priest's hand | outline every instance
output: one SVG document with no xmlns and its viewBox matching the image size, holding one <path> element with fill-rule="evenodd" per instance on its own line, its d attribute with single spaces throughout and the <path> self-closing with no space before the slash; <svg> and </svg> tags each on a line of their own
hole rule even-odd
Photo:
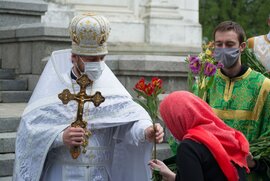
<svg viewBox="0 0 270 181">
<path fill-rule="evenodd" d="M 160 143 L 164 140 L 163 139 L 164 134 L 163 127 L 158 123 L 155 124 L 156 134 L 153 127 L 154 126 L 149 126 L 149 127 L 145 129 L 145 136 L 146 140 L 150 142 L 154 142 L 155 138 L 156 139 L 156 143 Z"/>
<path fill-rule="evenodd" d="M 153 170 L 159 171 L 160 175 L 162 175 L 162 180 L 165 181 L 175 181 L 176 174 L 169 169 L 162 161 L 155 159 L 157 160 L 151 160 L 149 163 L 150 168 Z"/>
<path fill-rule="evenodd" d="M 72 127 L 68 127 L 68 128 L 64 130 L 63 135 L 63 140 L 64 144 L 68 146 L 68 147 L 81 146 L 83 143 L 84 138 L 85 140 L 85 132 L 83 128 L 77 127 L 78 128 Z"/>
</svg>

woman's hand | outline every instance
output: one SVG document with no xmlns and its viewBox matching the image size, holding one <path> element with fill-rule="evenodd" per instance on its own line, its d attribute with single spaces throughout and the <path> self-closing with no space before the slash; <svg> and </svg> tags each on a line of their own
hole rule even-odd
<svg viewBox="0 0 270 181">
<path fill-rule="evenodd" d="M 175 181 L 176 174 L 169 169 L 162 161 L 155 159 L 157 160 L 151 160 L 149 163 L 149 165 L 152 170 L 156 170 L 159 171 L 160 175 L 162 175 L 163 180 L 166 181 Z"/>
</svg>

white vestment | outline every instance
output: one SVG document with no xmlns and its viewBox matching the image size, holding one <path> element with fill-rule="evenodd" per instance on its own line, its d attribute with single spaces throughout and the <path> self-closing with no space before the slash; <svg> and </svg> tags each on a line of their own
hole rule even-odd
<svg viewBox="0 0 270 181">
<path fill-rule="evenodd" d="M 265 67 L 267 71 L 270 71 L 270 33 L 266 35 L 262 35 L 260 36 L 254 37 L 254 46 L 253 48 L 254 52 L 258 58 L 261 62 L 264 67 Z"/>
<path fill-rule="evenodd" d="M 72 81 L 70 77 L 71 66 L 72 68 L 70 50 L 60 50 L 53 53 L 43 72 L 32 96 L 23 114 L 21 122 L 18 130 L 16 142 L 16 153 L 13 180 L 37 181 L 40 180 L 52 181 L 56 180 L 73 181 L 144 181 L 151 179 L 151 173 L 147 163 L 151 158 L 152 144 L 148 143 L 144 138 L 144 130 L 152 124 L 149 116 L 143 108 L 133 101 L 129 94 L 107 66 L 98 80 L 94 82 L 93 86 L 87 90 L 87 94 L 92 94 L 99 90 L 105 98 L 105 102 L 101 103 L 99 107 L 95 107 L 92 103 L 86 103 L 84 107 L 84 118 L 88 123 L 88 128 L 93 134 L 88 141 L 87 152 L 81 155 L 76 159 L 72 159 L 68 148 L 64 145 L 60 139 L 64 129 L 68 127 L 75 119 L 77 110 L 77 103 L 71 100 L 67 105 L 63 105 L 57 96 L 65 89 L 69 89 L 71 93 L 79 92 L 79 86 L 76 84 L 72 86 Z"/>
</svg>

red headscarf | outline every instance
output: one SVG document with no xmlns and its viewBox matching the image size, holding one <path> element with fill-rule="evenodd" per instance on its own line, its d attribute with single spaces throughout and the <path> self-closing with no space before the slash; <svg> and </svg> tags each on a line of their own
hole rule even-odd
<svg viewBox="0 0 270 181">
<path fill-rule="evenodd" d="M 186 91 L 178 91 L 170 94 L 160 103 L 160 112 L 164 122 L 176 139 L 181 140 L 188 138 L 203 144 L 210 150 L 223 172 L 225 174 L 229 181 L 238 181 L 238 176 L 237 172 L 231 161 L 232 161 L 241 167 L 245 167 L 247 171 L 249 171 L 246 160 L 246 158 L 249 152 L 249 144 L 244 135 L 240 132 L 226 125 L 222 120 L 217 117 L 208 104 L 198 97 Z"/>
</svg>

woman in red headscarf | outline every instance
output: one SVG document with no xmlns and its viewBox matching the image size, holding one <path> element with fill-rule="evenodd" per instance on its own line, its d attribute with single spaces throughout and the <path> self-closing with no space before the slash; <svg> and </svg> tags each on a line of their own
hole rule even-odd
<svg viewBox="0 0 270 181">
<path fill-rule="evenodd" d="M 249 171 L 246 160 L 249 153 L 249 144 L 248 142 L 242 133 L 228 126 L 220 119 L 216 116 L 209 105 L 193 94 L 186 91 L 178 91 L 172 93 L 165 98 L 160 105 L 160 113 L 163 120 L 174 137 L 181 142 L 178 148 L 176 158 L 177 174 L 173 173 L 162 161 L 156 160 L 152 160 L 148 163 L 152 169 L 159 170 L 165 181 L 199 181 L 203 180 L 210 181 L 239 181 L 246 180 L 245 173 Z"/>
</svg>

